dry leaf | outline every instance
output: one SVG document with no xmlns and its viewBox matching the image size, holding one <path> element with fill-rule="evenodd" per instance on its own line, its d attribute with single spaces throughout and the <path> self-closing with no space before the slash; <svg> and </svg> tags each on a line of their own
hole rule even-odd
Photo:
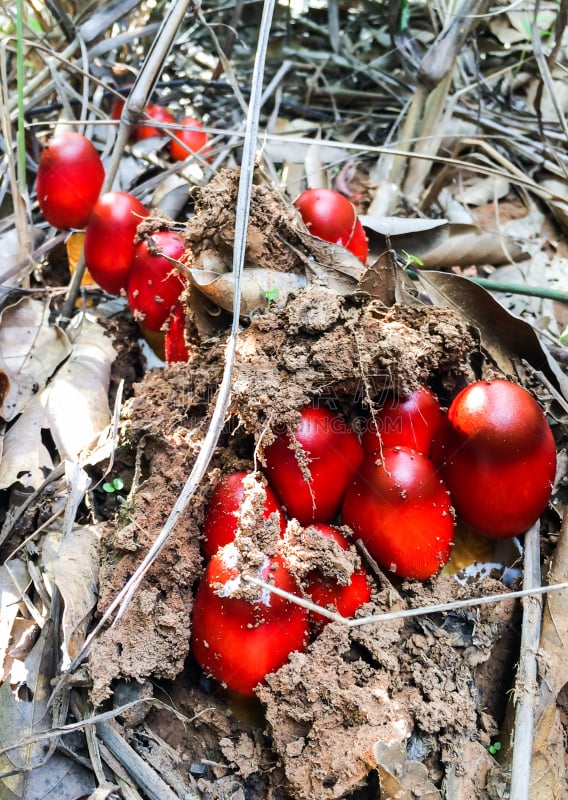
<svg viewBox="0 0 568 800">
<path fill-rule="evenodd" d="M 489 231 L 483 231 L 473 225 L 461 224 L 449 225 L 449 237 L 439 246 L 426 252 L 418 253 L 426 268 L 441 269 L 459 266 L 480 265 L 484 264 L 497 266 L 519 260 L 528 256 L 523 246 L 514 239 Z"/>
<path fill-rule="evenodd" d="M 26 241 L 22 240 L 17 226 L 0 235 L 0 250 L 2 257 L 0 264 L 0 300 L 4 301 L 9 294 L 12 287 L 17 287 L 21 285 L 23 271 L 29 271 L 31 267 L 27 249 L 29 246 L 36 247 L 45 239 L 45 231 L 39 228 L 26 227 Z"/>
<path fill-rule="evenodd" d="M 562 291 L 568 286 L 568 259 L 557 257 L 551 257 L 546 253 L 541 251 L 533 255 L 529 260 L 516 265 L 499 267 L 490 275 L 490 280 L 498 283 L 545 287 Z M 547 329 L 554 335 L 559 335 L 560 331 L 555 318 L 556 310 L 554 300 L 515 293 L 509 294 L 492 290 L 492 295 L 511 313 L 534 325 L 541 330 Z M 562 319 L 562 310 L 560 314 Z"/>
<path fill-rule="evenodd" d="M 313 130 L 317 131 L 318 126 L 312 122 L 301 119 L 291 120 L 278 118 L 273 126 L 270 134 L 264 142 L 264 149 L 269 159 L 279 164 L 284 160 L 290 163 L 304 164 L 308 150 L 315 141 L 319 144 L 319 157 L 324 164 L 336 164 L 345 162 L 349 157 L 349 151 L 315 140 L 309 139 L 309 133 Z"/>
<path fill-rule="evenodd" d="M 50 309 L 48 303 L 25 297 L 3 311 L 0 320 L 0 368 L 6 373 L 11 383 L 4 405 L 3 418 L 7 421 L 14 419 L 36 397 L 38 392 L 42 390 L 57 368 L 70 353 L 71 347 L 66 335 L 60 328 L 49 324 Z"/>
<path fill-rule="evenodd" d="M 49 730 L 52 726 L 52 716 L 47 704 L 52 691 L 51 681 L 55 674 L 55 639 L 53 625 L 49 620 L 26 662 L 28 669 L 26 685 L 32 700 L 17 699 L 7 680 L 0 688 L 0 749 L 11 748 L 0 754 L 0 774 L 6 774 L 0 781 L 0 795 L 3 800 L 75 800 L 89 794 L 94 788 L 94 777 L 91 771 L 54 749 L 46 750 L 46 742 L 41 740 L 25 746 L 13 746 L 33 736 Z"/>
<path fill-rule="evenodd" d="M 406 252 L 412 255 L 422 258 L 424 254 L 442 245 L 448 237 L 450 227 L 447 220 L 437 220 L 414 218 L 381 217 L 372 215 L 361 215 L 359 218 L 366 231 L 369 241 L 369 248 L 372 254 L 376 256 L 390 247 L 399 252 Z"/>
<path fill-rule="evenodd" d="M 2 460 L 0 464 L 0 488 L 6 488 L 18 481 L 24 486 L 36 488 L 43 482 L 46 473 L 53 468 L 53 460 L 42 439 L 42 430 L 49 430 L 61 459 L 76 461 L 81 451 L 88 447 L 109 423 L 108 391 L 110 379 L 110 364 L 116 355 L 111 340 L 100 325 L 84 316 L 78 329 L 69 331 L 74 338 L 72 355 L 58 371 L 46 388 L 38 394 L 7 432 L 4 438 Z"/>
<path fill-rule="evenodd" d="M 4 681 L 9 670 L 8 654 L 13 642 L 13 625 L 20 611 L 19 606 L 21 595 L 25 592 L 29 579 L 27 567 L 24 561 L 18 559 L 14 559 L 0 567 L 0 681 Z"/>
<path fill-rule="evenodd" d="M 75 272 L 79 260 L 83 251 L 85 236 L 85 231 L 77 231 L 70 234 L 66 241 L 66 246 L 69 268 L 71 275 Z M 94 287 L 98 285 L 86 267 L 81 282 L 81 286 Z"/>
<path fill-rule="evenodd" d="M 568 590 L 547 594 L 543 614 L 539 654 L 540 685 L 535 713 L 530 800 L 545 800 L 566 797 L 565 768 L 564 734 L 557 700 L 560 692 L 568 682 Z M 549 583 L 563 583 L 568 581 L 568 514 L 566 514 L 548 578 Z"/>
<path fill-rule="evenodd" d="M 241 316 L 247 316 L 259 309 L 266 308 L 271 304 L 280 307 L 284 306 L 289 295 L 306 286 L 307 282 L 305 276 L 293 273 L 286 273 L 267 268 L 251 268 L 243 271 L 241 282 L 241 303 L 240 310 Z M 235 284 L 235 278 L 234 273 L 219 273 L 207 270 L 189 269 L 189 276 L 194 286 L 210 300 L 224 310 L 231 311 L 233 307 Z"/>
<path fill-rule="evenodd" d="M 47 390 L 46 410 L 50 430 L 61 458 L 66 460 L 75 461 L 80 452 L 91 444 L 111 420 L 108 402 L 108 392 L 110 381 L 110 366 L 116 355 L 111 339 L 97 322 L 84 316 L 73 344 L 72 355 L 60 369 Z"/>
<path fill-rule="evenodd" d="M 539 181 L 539 185 L 553 194 L 557 196 L 557 199 L 552 199 L 544 200 L 556 218 L 566 231 L 568 227 L 568 183 L 557 178 L 550 176 Z"/>
<path fill-rule="evenodd" d="M 42 551 L 42 561 L 47 574 L 58 589 L 64 601 L 64 609 L 62 619 L 63 640 L 61 645 L 62 653 L 61 669 L 65 671 L 83 643 L 91 613 L 97 601 L 100 525 L 76 526 L 62 541 L 62 534 L 60 530 L 48 534 L 44 541 Z"/>
<path fill-rule="evenodd" d="M 396 291 L 398 278 L 397 274 L 396 253 L 392 250 L 386 250 L 376 261 L 369 266 L 358 287 L 360 291 L 369 294 L 372 298 L 377 299 L 387 306 L 393 305 L 396 299 Z"/>
<path fill-rule="evenodd" d="M 42 440 L 42 429 L 49 427 L 46 417 L 45 403 L 47 396 L 44 392 L 32 403 L 6 433 L 3 442 L 2 460 L 0 462 L 0 488 L 8 488 L 18 481 L 22 486 L 36 488 L 43 482 L 47 473 L 53 469 L 53 461 L 51 455 Z"/>
<path fill-rule="evenodd" d="M 421 270 L 418 274 L 419 281 L 434 304 L 451 308 L 458 311 L 479 330 L 482 343 L 497 365 L 505 374 L 512 375 L 516 373 L 515 362 L 525 359 L 536 371 L 542 371 L 555 386 L 568 398 L 568 380 L 557 363 L 542 346 L 536 333 L 532 326 L 511 314 L 484 289 L 463 277 L 449 273 Z"/>
<path fill-rule="evenodd" d="M 501 199 L 507 195 L 510 189 L 510 182 L 503 177 L 494 175 L 481 178 L 476 177 L 468 182 L 462 189 L 455 194 L 455 199 L 466 205 L 471 205 L 480 206 Z"/>
</svg>

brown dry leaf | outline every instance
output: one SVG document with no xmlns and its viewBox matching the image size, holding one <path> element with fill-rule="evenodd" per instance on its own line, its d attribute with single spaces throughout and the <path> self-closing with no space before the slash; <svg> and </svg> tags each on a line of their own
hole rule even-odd
<svg viewBox="0 0 568 800">
<path fill-rule="evenodd" d="M 369 242 L 369 249 L 372 255 L 376 256 L 391 247 L 399 252 L 406 252 L 422 259 L 424 254 L 443 245 L 448 238 L 450 227 L 447 220 L 437 220 L 414 218 L 382 217 L 371 215 L 360 215 L 360 220 L 366 231 Z"/>
<path fill-rule="evenodd" d="M 291 293 L 295 293 L 300 289 L 305 287 L 307 283 L 305 276 L 293 273 L 286 273 L 268 268 L 253 268 L 243 270 L 241 282 L 241 301 L 240 310 L 241 316 L 248 316 L 258 309 L 266 308 L 273 303 L 277 307 L 282 307 Z M 194 286 L 210 300 L 224 310 L 232 311 L 235 287 L 235 273 L 219 273 L 211 271 L 195 269 L 188 269 L 189 276 Z"/>
<path fill-rule="evenodd" d="M 487 204 L 503 198 L 510 192 L 510 182 L 506 179 L 500 176 L 491 175 L 482 177 L 472 176 L 469 181 L 464 181 L 464 184 L 454 196 L 461 204 L 479 206 Z"/>
<path fill-rule="evenodd" d="M 53 461 L 49 451 L 42 441 L 42 429 L 50 427 L 46 419 L 45 403 L 45 396 L 43 392 L 25 411 L 8 431 L 3 440 L 2 460 L 0 462 L 0 488 L 7 488 L 18 482 L 25 486 L 37 488 L 43 481 L 47 473 L 53 469 Z"/>
<path fill-rule="evenodd" d="M 546 800 L 566 797 L 565 770 L 565 758 L 563 732 L 557 700 L 559 693 L 568 682 L 568 590 L 547 594 L 544 608 L 540 640 L 539 663 L 541 680 L 535 716 L 530 800 Z M 562 583 L 568 581 L 568 514 L 565 514 L 561 534 L 554 554 L 548 583 Z"/>
<path fill-rule="evenodd" d="M 531 42 L 531 26 L 536 22 L 539 31 L 546 31 L 552 28 L 555 22 L 556 14 L 555 10 L 540 9 L 535 19 L 534 9 L 521 5 L 513 4 L 510 11 L 491 17 L 489 27 L 494 36 L 504 45 L 506 51 L 511 45 L 521 42 Z"/>
<path fill-rule="evenodd" d="M 110 379 L 110 365 L 115 356 L 112 342 L 100 325 L 94 320 L 84 317 L 78 329 L 69 332 L 74 338 L 72 355 L 58 371 L 49 384 L 38 394 L 7 432 L 4 439 L 2 460 L 0 464 L 0 488 L 6 488 L 18 481 L 24 486 L 37 488 L 45 478 L 44 471 L 53 469 L 52 457 L 42 440 L 42 431 L 49 428 L 60 458 L 75 462 L 81 452 L 88 447 L 110 422 L 108 391 Z"/>
<path fill-rule="evenodd" d="M 10 381 L 9 377 L 6 372 L 0 369 L 0 415 L 4 414 L 3 413 L 3 408 L 5 400 L 8 395 L 10 388 Z"/>
<path fill-rule="evenodd" d="M 77 231 L 70 234 L 66 241 L 66 247 L 69 269 L 72 276 L 75 271 L 83 250 L 85 235 L 85 231 Z M 87 268 L 84 272 L 81 282 L 81 286 L 96 287 L 98 285 Z"/>
<path fill-rule="evenodd" d="M 4 680 L 9 670 L 8 654 L 13 642 L 13 627 L 20 610 L 19 606 L 21 594 L 25 592 L 29 579 L 27 567 L 24 561 L 18 559 L 14 559 L 0 567 L 0 681 Z"/>
<path fill-rule="evenodd" d="M 530 259 L 519 264 L 503 266 L 495 270 L 488 278 L 498 284 L 514 284 L 555 289 L 560 291 L 565 290 L 568 285 L 568 259 L 550 255 L 541 251 L 534 254 Z M 522 294 L 501 292 L 492 289 L 491 294 L 512 314 L 535 326 L 539 330 L 547 330 L 554 336 L 558 336 L 561 331 L 555 316 L 563 317 L 563 307 L 551 299 Z"/>
<path fill-rule="evenodd" d="M 482 344 L 498 366 L 505 374 L 512 375 L 516 373 L 515 363 L 525 359 L 536 371 L 542 371 L 546 376 L 568 399 L 568 380 L 557 363 L 542 346 L 533 327 L 511 314 L 484 289 L 465 278 L 454 274 L 434 271 L 419 271 L 418 275 L 419 281 L 434 304 L 457 310 L 479 330 Z"/>
<path fill-rule="evenodd" d="M 308 151 L 315 142 L 319 145 L 319 157 L 324 164 L 331 164 L 344 163 L 349 157 L 349 151 L 309 137 L 312 131 L 317 132 L 318 126 L 310 121 L 302 119 L 289 120 L 282 118 L 278 118 L 273 125 L 269 136 L 264 143 L 264 148 L 268 157 L 276 163 L 280 163 L 284 160 L 290 163 L 296 163 L 304 165 Z"/>
<path fill-rule="evenodd" d="M 359 285 L 359 290 L 370 295 L 372 298 L 377 299 L 387 306 L 391 306 L 395 302 L 397 294 L 397 274 L 396 253 L 392 250 L 386 250 L 376 261 L 369 266 Z"/>
<path fill-rule="evenodd" d="M 496 266 L 520 260 L 528 255 L 522 245 L 514 239 L 495 232 L 484 231 L 473 225 L 457 223 L 449 225 L 449 236 L 442 244 L 434 249 L 419 254 L 426 268 L 442 269 L 457 266 L 479 265 L 484 264 Z"/>
<path fill-rule="evenodd" d="M 365 273 L 366 267 L 357 257 L 344 247 L 312 236 L 302 223 L 296 230 L 296 234 L 309 254 L 309 257 L 299 249 L 287 242 L 289 249 L 295 253 L 303 264 L 307 274 L 330 290 L 339 294 L 348 294 L 353 292 Z"/>
<path fill-rule="evenodd" d="M 51 681 L 55 674 L 55 638 L 53 625 L 49 620 L 44 627 L 40 637 L 26 661 L 27 672 L 26 687 L 31 700 L 17 699 L 7 680 L 0 688 L 0 748 L 7 751 L 0 753 L 0 790 L 1 800 L 74 800 L 89 794 L 94 788 L 94 777 L 91 771 L 54 749 L 46 750 L 45 740 L 19 746 L 14 746 L 50 729 L 52 725 L 52 717 L 48 704 L 52 689 Z"/>
<path fill-rule="evenodd" d="M 7 421 L 12 420 L 28 406 L 46 384 L 57 368 L 70 353 L 71 346 L 65 333 L 58 327 L 49 324 L 50 309 L 48 303 L 26 297 L 5 309 L 0 318 L 0 367 L 7 375 L 11 384 L 4 405 L 2 416 Z"/>
<path fill-rule="evenodd" d="M 60 530 L 48 534 L 43 542 L 42 559 L 45 571 L 62 596 L 64 603 L 62 622 L 63 640 L 61 644 L 62 654 L 62 669 L 66 669 L 77 653 L 83 643 L 91 613 L 96 604 L 98 582 L 100 525 L 88 525 L 74 527 L 71 532 L 63 538 Z"/>
<path fill-rule="evenodd" d="M 82 450 L 90 445 L 108 424 L 110 420 L 110 411 L 108 401 L 108 391 L 110 383 L 110 368 L 116 354 L 112 341 L 103 328 L 92 318 L 85 316 L 76 331 L 68 333 L 73 339 L 73 351 L 70 358 L 60 369 L 49 387 L 46 407 L 50 430 L 61 458 L 74 461 Z"/>
<path fill-rule="evenodd" d="M 551 192 L 557 198 L 545 200 L 545 202 L 564 229 L 568 229 L 568 183 L 557 178 L 550 176 L 539 181 L 539 185 L 543 188 Z"/>
</svg>

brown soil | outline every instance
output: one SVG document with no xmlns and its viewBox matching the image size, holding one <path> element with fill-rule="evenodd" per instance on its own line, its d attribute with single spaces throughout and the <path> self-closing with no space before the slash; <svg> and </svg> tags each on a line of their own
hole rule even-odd
<svg viewBox="0 0 568 800">
<path fill-rule="evenodd" d="M 498 731 L 515 648 L 515 604 L 352 627 L 329 623 L 303 654 L 297 653 L 257 691 L 258 700 L 242 702 L 202 675 L 189 655 L 192 597 L 203 567 L 198 540 L 207 500 L 220 474 L 237 469 L 254 470 L 274 429 L 295 422 L 299 410 L 308 402 L 321 402 L 342 412 L 356 428 L 387 390 L 403 391 L 427 382 L 444 401 L 476 376 L 481 360 L 477 336 L 457 314 L 445 309 L 416 305 L 383 306 L 378 300 L 353 293 L 342 296 L 317 280 L 281 308 L 265 308 L 244 321 L 238 340 L 229 417 L 207 475 L 125 615 L 95 641 L 88 666 L 93 680 L 92 701 L 99 707 L 123 681 L 159 681 L 158 695 L 191 720 L 182 722 L 164 708 L 150 712 L 145 728 L 175 749 L 179 776 L 189 784 L 188 767 L 196 764 L 197 788 L 205 798 L 240 797 L 297 800 L 361 797 L 352 793 L 373 786 L 386 764 L 385 748 L 401 746 L 398 781 L 410 791 L 438 786 L 447 770 L 460 763 L 466 742 L 487 746 Z M 200 336 L 191 297 L 188 305 L 189 363 L 152 371 L 137 385 L 123 412 L 116 470 L 132 477 L 131 495 L 105 530 L 100 581 L 100 613 L 126 581 L 162 527 L 187 478 L 202 443 L 224 363 L 226 331 Z M 360 612 L 372 614 L 504 591 L 502 583 L 489 578 L 463 586 L 446 574 L 425 583 L 405 583 L 377 573 L 371 603 Z M 229 263 L 236 181 L 231 173 L 201 196 L 198 216 L 188 224 L 187 237 L 197 261 L 204 253 Z M 280 197 L 259 186 L 253 198 L 250 258 L 278 270 L 302 270 L 302 261 L 284 242 L 297 221 L 282 214 Z M 290 522 L 298 576 L 305 575 L 315 560 L 324 562 L 329 573 L 345 578 L 359 561 L 355 551 L 315 550 L 309 532 Z M 421 761 L 427 773 L 408 768 Z M 306 246 L 301 236 L 294 246 Z"/>
</svg>

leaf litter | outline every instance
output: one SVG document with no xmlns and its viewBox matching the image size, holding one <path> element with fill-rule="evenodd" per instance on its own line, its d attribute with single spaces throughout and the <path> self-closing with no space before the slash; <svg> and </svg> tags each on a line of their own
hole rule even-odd
<svg viewBox="0 0 568 800">
<path fill-rule="evenodd" d="M 253 469 L 274 421 L 293 422 L 300 407 L 311 399 L 330 403 L 354 419 L 365 410 L 365 399 L 378 399 L 387 388 L 430 380 L 445 401 L 472 376 L 497 374 L 500 370 L 529 384 L 558 417 L 564 377 L 542 343 L 474 287 L 456 289 L 440 277 L 434 306 L 420 304 L 415 296 L 431 290 L 425 273 L 421 289 L 398 286 L 405 301 L 387 308 L 357 292 L 361 269 L 342 251 L 321 244 L 284 220 L 281 192 L 270 194 L 263 179 L 254 190 L 249 243 L 250 266 L 306 276 L 307 289 L 296 289 L 280 309 L 272 292 L 275 278 L 268 271 L 241 323 L 229 417 L 205 478 L 125 613 L 93 640 L 88 663 L 72 675 L 73 691 L 102 709 L 114 702 L 118 714 L 126 696 L 143 699 L 164 693 L 192 721 L 184 723 L 164 708 L 123 718 L 117 734 L 124 764 L 134 776 L 141 765 L 128 752 L 127 740 L 140 749 L 180 796 L 277 798 L 402 796 L 505 797 L 508 776 L 488 749 L 499 737 L 518 646 L 519 609 L 515 601 L 404 622 L 375 623 L 352 629 L 332 622 L 304 655 L 296 654 L 261 690 L 259 704 L 246 705 L 206 681 L 187 657 L 193 590 L 202 568 L 198 542 L 205 503 L 221 473 L 234 469 Z M 29 489 L 41 488 L 28 516 L 18 522 L 24 560 L 9 558 L 18 575 L 18 591 L 7 574 L 7 637 L 20 619 L 38 636 L 34 615 L 43 623 L 53 587 L 62 586 L 64 658 L 79 652 L 94 599 L 93 583 L 99 566 L 99 616 L 115 597 L 161 530 L 203 445 L 215 395 L 223 376 L 226 323 L 229 319 L 193 289 L 187 296 L 190 366 L 148 371 L 122 408 L 111 474 L 83 453 L 109 421 L 108 401 L 98 404 L 123 374 L 132 381 L 134 348 L 121 337 L 132 338 L 132 327 L 113 320 L 114 346 L 73 342 L 70 363 L 50 368 L 46 395 L 61 377 L 57 408 L 80 372 L 93 398 L 67 442 L 65 424 L 36 412 L 33 445 L 17 465 L 16 479 L 34 464 Z M 185 228 L 199 270 L 212 260 L 229 285 L 236 179 L 222 173 Z M 1 688 L 17 683 L 22 699 L 27 687 L 38 697 L 25 708 L 23 728 L 10 716 L 7 727 L 22 739 L 48 729 L 47 691 L 38 691 L 37 658 L 42 680 L 57 678 L 58 645 L 47 621 L 35 646 L 32 638 L 4 662 L 15 676 Z M 537 722 L 540 799 L 558 791 L 562 720 L 559 713 L 565 643 L 553 601 L 554 627 L 543 630 L 543 659 L 553 691 L 542 701 L 554 724 Z M 481 573 L 462 586 L 446 574 L 423 584 L 397 584 L 379 572 L 368 614 L 502 592 L 498 575 Z M 60 545 L 56 522 L 43 540 L 34 531 L 62 509 L 56 493 L 67 486 L 52 468 L 67 456 L 76 461 L 81 450 L 94 484 L 78 514 L 82 525 L 69 528 Z M 447 266 L 496 265 L 523 254 L 497 232 L 482 238 L 470 228 L 470 239 L 448 238 Z M 317 156 L 309 139 L 286 158 L 286 146 L 266 148 L 267 166 L 301 160 L 317 185 Z M 319 86 L 315 77 L 307 110 L 323 110 L 342 96 L 340 85 Z M 46 766 L 40 765 L 15 786 L 16 797 L 42 796 Z M 423 231 L 438 224 L 405 219 L 410 255 L 427 252 Z M 76 763 L 54 761 L 73 797 L 88 791 Z M 338 122 L 334 132 L 343 147 L 321 148 L 327 172 L 334 156 L 344 161 L 352 133 Z M 455 198 L 465 204 L 486 200 L 492 182 L 484 177 Z M 141 159 L 154 168 L 162 165 L 149 148 L 129 158 L 129 180 L 135 177 Z M 307 64 L 318 59 L 316 46 L 307 50 L 297 25 L 290 41 Z M 106 494 L 96 482 L 118 475 L 125 485 L 120 500 Z M 408 194 L 418 198 L 426 172 L 411 171 L 406 183 Z M 440 42 L 425 25 L 419 47 L 436 49 Z M 122 770 L 102 752 L 108 774 L 117 778 Z M 343 44 L 350 48 L 362 30 L 350 27 Z M 110 25 L 101 8 L 93 14 L 92 24 Z M 547 192 L 545 200 L 560 209 L 559 192 Z M 555 567 L 554 581 L 565 580 L 564 560 Z M 396 215 L 407 215 L 395 185 Z M 550 132 L 553 112 L 547 104 L 542 118 Z M 507 167 L 501 180 L 515 186 L 515 173 Z M 386 27 L 376 26 L 374 38 L 387 42 Z M 333 55 L 329 68 L 341 71 L 346 63 Z M 45 576 L 33 568 L 39 546 Z M 149 796 L 161 796 L 149 780 L 142 791 Z M 409 58 L 397 33 L 397 57 Z M 19 370 L 5 371 L 18 390 Z M 236 70 L 244 56 L 238 46 L 233 55 Z M 225 58 L 231 86 L 239 79 Z M 82 540 L 88 543 L 84 560 L 77 560 Z M 106 747 L 118 743 L 99 729 Z M 6 488 L 15 497 L 13 468 Z M 543 547 L 554 545 L 554 532 L 543 538 Z M 510 147 L 525 147 L 524 131 Z M 496 329 L 501 324 L 508 333 L 504 345 Z M 381 280 L 364 284 L 380 294 Z M 559 168 L 548 161 L 545 167 L 558 177 Z M 489 124 L 495 111 L 490 107 L 482 124 Z M 102 791 L 105 775 L 100 765 L 97 774 Z M 41 321 L 36 330 L 57 330 Z M 379 74 L 388 87 L 390 69 Z M 111 521 L 91 527 L 93 517 Z M 44 477 L 54 494 L 45 495 Z M 523 182 L 536 192 L 536 180 Z M 375 190 L 367 184 L 367 203 Z M 429 79 L 423 62 L 421 80 Z"/>
</svg>

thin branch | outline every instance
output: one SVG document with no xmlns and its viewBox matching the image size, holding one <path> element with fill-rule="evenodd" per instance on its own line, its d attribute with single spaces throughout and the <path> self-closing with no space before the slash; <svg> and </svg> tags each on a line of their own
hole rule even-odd
<svg viewBox="0 0 568 800">
<path fill-rule="evenodd" d="M 349 627 L 360 627 L 364 625 L 438 613 L 464 608 L 479 606 L 511 599 L 515 599 L 544 594 L 568 589 L 568 582 L 509 592 L 431 605 L 368 616 L 354 619 L 345 617 L 297 596 L 276 587 L 255 577 L 244 575 L 243 579 L 247 582 L 272 592 L 296 604 L 313 611 L 331 620 L 343 623 Z"/>
<path fill-rule="evenodd" d="M 275 0 L 266 0 L 263 10 L 251 89 L 251 99 L 247 117 L 242 163 L 236 209 L 235 234 L 233 258 L 233 270 L 235 274 L 233 319 L 230 334 L 225 353 L 225 368 L 211 421 L 202 446 L 186 483 L 159 535 L 141 563 L 107 609 L 95 628 L 86 639 L 80 651 L 70 666 L 70 671 L 74 670 L 86 656 L 94 639 L 113 615 L 118 619 L 125 613 L 132 599 L 148 570 L 158 557 L 205 474 L 223 428 L 229 402 L 237 338 L 240 322 L 241 280 L 245 257 L 246 242 L 257 142 L 265 58 Z"/>
<path fill-rule="evenodd" d="M 512 759 L 510 796 L 516 800 L 528 800 L 530 788 L 531 760 L 534 724 L 534 714 L 537 690 L 537 655 L 539 647 L 542 612 L 542 595 L 531 594 L 524 597 L 521 639 L 521 654 L 515 684 L 515 716 Z M 523 588 L 529 591 L 539 588 L 541 584 L 540 567 L 540 547 L 539 526 L 533 526 L 525 536 L 525 551 L 523 577 Z"/>
</svg>

